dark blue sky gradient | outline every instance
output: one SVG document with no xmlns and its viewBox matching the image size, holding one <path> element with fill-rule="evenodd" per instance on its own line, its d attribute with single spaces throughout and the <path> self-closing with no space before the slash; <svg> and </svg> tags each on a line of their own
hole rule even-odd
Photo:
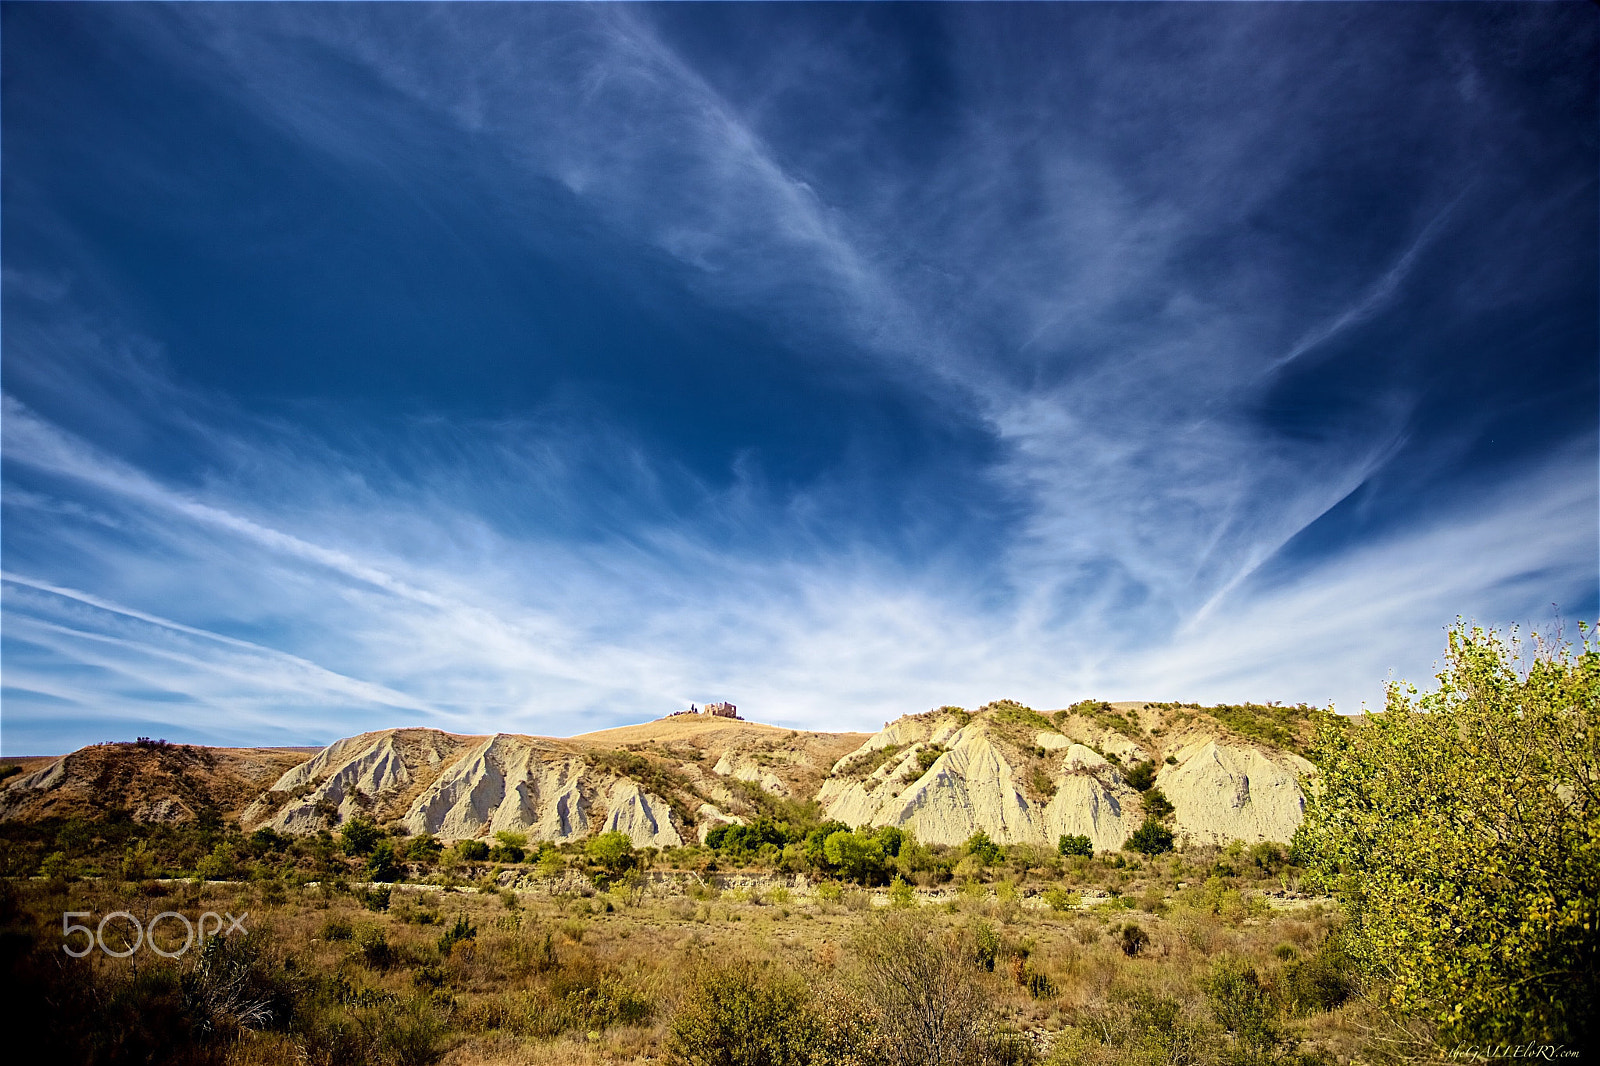
<svg viewBox="0 0 1600 1066">
<path fill-rule="evenodd" d="M 927 705 L 1011 696 L 1052 708 L 1084 696 L 1376 702 L 1389 672 L 1424 679 L 1456 615 L 1502 626 L 1600 614 L 1596 498 L 1600 260 L 1596 11 L 1590 4 L 1516 5 L 74 5 L 3 4 L 4 752 L 53 750 L 139 732 L 202 740 L 312 742 L 401 722 L 559 733 L 650 717 L 692 700 L 735 699 L 763 720 L 856 729 Z"/>
</svg>

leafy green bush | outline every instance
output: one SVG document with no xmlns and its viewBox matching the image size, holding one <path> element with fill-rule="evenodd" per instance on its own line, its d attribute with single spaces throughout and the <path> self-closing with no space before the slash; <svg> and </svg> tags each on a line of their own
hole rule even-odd
<svg viewBox="0 0 1600 1066">
<path fill-rule="evenodd" d="M 470 923 L 463 911 L 458 916 L 454 924 L 441 935 L 438 942 L 438 949 L 441 955 L 448 958 L 455 944 L 463 941 L 475 939 L 477 931 L 475 926 Z"/>
<path fill-rule="evenodd" d="M 1328 938 L 1315 953 L 1288 962 L 1282 971 L 1279 983 L 1279 994 L 1289 1012 L 1297 1015 L 1330 1010 L 1343 1004 L 1355 994 L 1357 987 L 1350 960 L 1339 937 Z"/>
<path fill-rule="evenodd" d="M 402 870 L 397 860 L 393 844 L 388 840 L 382 840 L 375 845 L 368 856 L 366 867 L 367 875 L 373 882 L 391 882 L 401 879 Z"/>
<path fill-rule="evenodd" d="M 1147 761 L 1133 763 L 1123 775 L 1126 783 L 1137 791 L 1146 792 L 1154 785 L 1156 774 L 1155 763 Z"/>
<path fill-rule="evenodd" d="M 1346 908 L 1345 948 L 1368 975 L 1385 981 L 1387 998 L 1396 1008 L 1439 1024 L 1448 1040 L 1565 1042 L 1590 1031 L 1600 1008 L 1600 982 L 1593 980 L 1600 951 L 1600 743 L 1600 645 L 1585 626 L 1582 649 L 1538 641 L 1528 650 L 1491 632 L 1462 625 L 1451 631 L 1438 689 L 1418 697 L 1415 689 L 1391 685 L 1386 709 L 1355 728 L 1324 727 L 1313 755 L 1320 772 L 1295 849 L 1309 858 L 1316 881 L 1337 893 Z"/>
<path fill-rule="evenodd" d="M 1061 912 L 1078 907 L 1081 902 L 1081 897 L 1078 893 L 1066 891 L 1058 886 L 1053 886 L 1043 893 L 1044 902 L 1054 911 Z"/>
<path fill-rule="evenodd" d="M 381 830 L 368 819 L 357 817 L 345 823 L 340 830 L 341 845 L 346 854 L 354 856 L 363 856 L 368 854 L 376 845 L 382 835 Z"/>
<path fill-rule="evenodd" d="M 1160 788 L 1151 787 L 1144 793 L 1142 804 L 1146 817 L 1152 817 L 1158 820 L 1164 820 L 1175 813 L 1175 807 Z"/>
<path fill-rule="evenodd" d="M 1135 851 L 1147 855 L 1153 855 L 1171 851 L 1173 846 L 1174 834 L 1164 826 L 1152 815 L 1147 815 L 1144 821 L 1124 845 L 1125 849 Z"/>
<path fill-rule="evenodd" d="M 1085 835 L 1062 834 L 1058 841 L 1058 853 L 1063 856 L 1083 856 L 1088 857 L 1093 855 L 1093 847 L 1090 838 Z"/>
<path fill-rule="evenodd" d="M 615 830 L 599 834 L 586 843 L 585 852 L 590 859 L 601 866 L 612 876 L 617 876 L 632 868 L 637 861 L 631 838 L 626 834 Z"/>
<path fill-rule="evenodd" d="M 967 854 L 978 861 L 981 865 L 988 866 L 1000 863 L 1003 858 L 1003 852 L 1000 846 L 991 839 L 985 831 L 979 830 L 969 837 L 963 846 Z"/>
<path fill-rule="evenodd" d="M 390 905 L 393 891 L 386 885 L 378 887 L 358 889 L 354 894 L 367 910 L 378 912 L 387 911 Z"/>
</svg>

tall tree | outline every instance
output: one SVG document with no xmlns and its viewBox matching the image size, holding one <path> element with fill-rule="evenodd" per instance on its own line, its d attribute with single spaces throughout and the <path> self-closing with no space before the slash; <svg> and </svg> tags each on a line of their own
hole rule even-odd
<svg viewBox="0 0 1600 1066">
<path fill-rule="evenodd" d="M 1384 711 L 1342 728 L 1324 726 L 1314 756 L 1320 770 L 1298 841 L 1316 876 L 1339 896 L 1348 911 L 1348 946 L 1378 993 L 1395 1012 L 1432 1022 L 1447 1039 L 1579 1042 L 1596 1028 L 1600 922 L 1600 647 L 1584 626 L 1582 647 L 1532 638 L 1529 644 L 1459 624 L 1449 635 L 1446 662 L 1433 692 L 1392 684 Z"/>
</svg>

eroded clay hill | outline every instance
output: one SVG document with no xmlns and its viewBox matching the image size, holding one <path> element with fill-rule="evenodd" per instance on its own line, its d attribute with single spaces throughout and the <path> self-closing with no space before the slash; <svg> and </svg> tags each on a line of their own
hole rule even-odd
<svg viewBox="0 0 1600 1066">
<path fill-rule="evenodd" d="M 818 794 L 828 816 L 846 823 L 901 826 L 926 843 L 960 843 L 980 829 L 999 842 L 1052 844 L 1063 834 L 1086 835 L 1097 849 L 1117 849 L 1143 820 L 1148 795 L 1128 784 L 1130 771 L 1143 762 L 1156 768 L 1155 785 L 1176 809 L 1175 830 L 1192 842 L 1288 840 L 1302 818 L 1304 799 L 1299 779 L 1315 771 L 1311 763 L 1287 748 L 1303 744 L 1308 729 L 1291 729 L 1293 711 L 1269 718 L 1284 746 L 1243 737 L 1200 709 L 1146 703 L 1090 704 L 1048 715 L 1004 701 L 972 713 L 953 708 L 900 718 L 836 764 Z M 1252 733 L 1268 732 L 1261 723 L 1249 722 Z"/>
<path fill-rule="evenodd" d="M 702 839 L 716 825 L 779 811 L 783 801 L 816 800 L 824 815 L 852 825 L 897 825 L 926 842 L 956 844 L 982 829 L 998 842 L 1052 845 L 1062 833 L 1087 835 L 1097 849 L 1116 849 L 1140 823 L 1149 794 L 1132 787 L 1142 763 L 1175 809 L 1174 828 L 1191 842 L 1287 840 L 1302 817 L 1301 778 L 1313 769 L 1299 753 L 1319 712 L 1304 708 L 1199 708 L 1160 704 L 1086 703 L 1047 715 L 1003 700 L 972 712 L 950 707 L 897 719 L 875 734 L 799 732 L 746 721 L 689 715 L 565 739 L 510 735 L 461 736 L 428 729 L 383 730 L 340 740 L 315 754 L 261 748 L 252 760 L 236 749 L 100 747 L 81 750 L 11 783 L 0 795 L 0 818 L 34 818 L 115 804 L 150 820 L 191 818 L 203 809 L 238 817 L 244 825 L 305 834 L 359 815 L 446 839 L 477 838 L 506 829 L 557 843 L 618 829 L 640 846 L 670 847 Z"/>
<path fill-rule="evenodd" d="M 0 794 L 0 820 L 103 815 L 110 808 L 124 809 L 136 821 L 154 823 L 190 821 L 209 811 L 224 816 L 237 815 L 287 770 L 305 761 L 314 748 L 218 748 L 158 743 L 119 743 L 88 746 L 13 779 Z"/>
</svg>

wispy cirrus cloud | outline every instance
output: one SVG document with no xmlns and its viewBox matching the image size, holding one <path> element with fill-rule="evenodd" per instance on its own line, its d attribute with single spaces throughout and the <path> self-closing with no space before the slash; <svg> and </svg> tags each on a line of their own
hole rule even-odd
<svg viewBox="0 0 1600 1066">
<path fill-rule="evenodd" d="M 365 283 L 401 286 L 401 316 L 433 294 L 387 268 L 413 254 L 464 278 L 459 338 L 426 381 L 483 381 L 465 404 L 417 386 L 389 411 L 359 393 L 250 396 L 273 373 L 221 350 L 160 355 L 197 311 L 136 284 L 138 254 L 85 236 L 78 277 L 42 263 L 7 268 L 6 531 L 7 749 L 94 735 L 94 715 L 154 716 L 210 737 L 227 708 L 241 708 L 237 736 L 299 730 L 318 739 L 401 718 L 459 728 L 572 732 L 728 696 L 786 724 L 853 728 L 931 705 L 1011 696 L 1050 706 L 1086 695 L 1372 702 L 1389 670 L 1416 675 L 1457 613 L 1499 623 L 1595 607 L 1594 422 L 1531 386 L 1509 401 L 1471 382 L 1523 350 L 1521 316 L 1568 324 L 1534 343 L 1546 372 L 1582 392 L 1595 376 L 1569 362 L 1593 319 L 1503 265 L 1569 255 L 1551 222 L 1592 192 L 1523 120 L 1517 84 L 1477 24 L 1384 12 L 1381 33 L 1289 9 L 940 11 L 929 25 L 881 12 L 841 26 L 807 12 L 688 15 L 656 7 L 230 8 L 132 9 L 94 25 L 204 88 L 235 130 L 262 131 L 273 152 L 240 168 L 298 165 L 296 190 L 354 189 L 305 233 L 250 223 L 262 250 L 311 269 L 351 203 L 382 202 Z M 306 330 L 284 338 L 378 383 L 410 366 Z M 526 259 L 627 297 L 565 306 L 519 270 Z M 138 181 L 188 211 L 200 179 L 141 157 Z M 214 249 L 201 215 L 148 221 L 154 232 L 200 231 L 189 251 L 246 270 L 252 251 Z M 532 303 L 504 353 L 482 351 L 471 318 Z M 535 379 L 545 391 L 513 414 L 470 411 L 474 402 Z M 1467 460 L 1506 419 L 1526 438 L 1497 465 Z M 1420 72 L 1395 57 L 1439 39 L 1462 69 Z M 633 315 L 644 327 L 565 342 L 591 321 Z M 261 218 L 295 217 L 267 184 L 247 184 Z M 740 405 L 804 427 L 782 438 Z M 87 717 L 78 734 L 55 729 L 65 706 Z M 630 407 L 593 396 L 601 377 L 627 395 Z M 355 285 L 351 317 L 383 318 Z M 305 288 L 259 297 L 290 312 Z M 52 200 L 64 231 L 91 225 Z"/>
</svg>

